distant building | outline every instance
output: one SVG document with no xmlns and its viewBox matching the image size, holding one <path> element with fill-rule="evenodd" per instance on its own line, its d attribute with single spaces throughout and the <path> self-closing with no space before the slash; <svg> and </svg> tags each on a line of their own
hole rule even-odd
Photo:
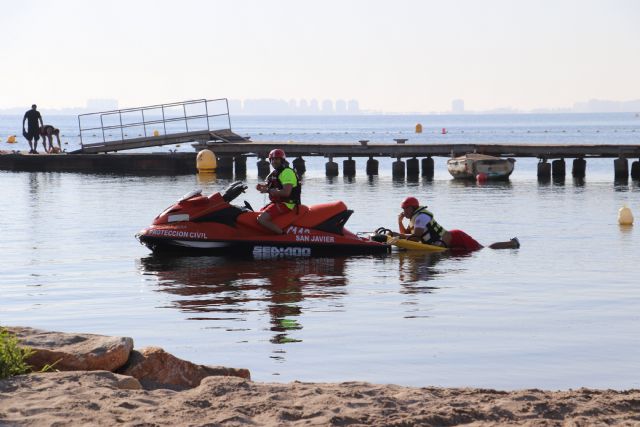
<svg viewBox="0 0 640 427">
<path fill-rule="evenodd" d="M 574 103 L 573 112 L 586 113 L 615 112 L 635 112 L 640 111 L 640 100 L 622 101 L 615 101 L 592 99 L 586 102 L 578 102 Z"/>
<path fill-rule="evenodd" d="M 359 101 L 351 99 L 353 100 L 349 100 L 347 104 L 347 110 L 349 114 L 359 114 L 360 111 L 358 102 Z"/>
<path fill-rule="evenodd" d="M 464 100 L 460 99 L 456 99 L 451 102 L 452 107 L 452 113 L 456 114 L 460 114 L 464 113 L 465 109 L 464 108 Z"/>
<path fill-rule="evenodd" d="M 316 99 L 312 99 L 310 102 L 309 111 L 310 114 L 317 114 L 319 111 L 319 107 L 318 102 Z"/>
<path fill-rule="evenodd" d="M 334 112 L 334 108 L 333 101 L 331 100 L 324 100 L 322 103 L 322 108 L 321 112 L 324 114 L 333 114 Z"/>
</svg>

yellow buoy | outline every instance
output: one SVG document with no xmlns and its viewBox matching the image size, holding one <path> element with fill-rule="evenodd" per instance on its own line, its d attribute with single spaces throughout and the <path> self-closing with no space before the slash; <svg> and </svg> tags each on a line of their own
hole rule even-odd
<svg viewBox="0 0 640 427">
<path fill-rule="evenodd" d="M 423 129 L 422 125 L 419 122 L 417 125 L 416 123 L 415 129 L 415 133 L 422 133 Z"/>
<path fill-rule="evenodd" d="M 634 218 L 630 208 L 628 208 L 625 204 L 623 207 L 619 209 L 618 214 L 618 221 L 620 225 L 633 225 L 633 222 Z"/>
<path fill-rule="evenodd" d="M 156 137 L 160 135 L 160 132 L 158 130 L 154 130 L 153 132 L 153 136 Z"/>
<path fill-rule="evenodd" d="M 10 135 L 7 139 L 7 143 L 12 143 L 12 144 L 17 142 L 16 137 L 15 135 Z"/>
<path fill-rule="evenodd" d="M 205 149 L 200 151 L 197 155 L 196 160 L 196 166 L 199 173 L 211 173 L 216 171 L 217 165 L 217 161 L 216 156 L 211 150 Z"/>
</svg>

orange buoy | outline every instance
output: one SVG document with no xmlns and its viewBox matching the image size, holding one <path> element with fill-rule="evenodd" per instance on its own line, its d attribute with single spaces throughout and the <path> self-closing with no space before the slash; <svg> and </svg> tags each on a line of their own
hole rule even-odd
<svg viewBox="0 0 640 427">
<path fill-rule="evenodd" d="M 415 125 L 415 133 L 422 133 L 423 129 L 422 125 L 419 123 Z"/>
</svg>

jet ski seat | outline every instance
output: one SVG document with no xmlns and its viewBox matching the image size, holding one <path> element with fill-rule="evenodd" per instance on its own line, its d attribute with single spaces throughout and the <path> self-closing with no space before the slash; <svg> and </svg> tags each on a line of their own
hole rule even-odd
<svg viewBox="0 0 640 427">
<path fill-rule="evenodd" d="M 305 205 L 299 205 L 299 206 L 286 214 L 276 218 L 273 221 L 277 226 L 283 229 L 308 213 L 309 207 Z M 257 217 L 260 213 L 259 211 L 257 212 L 251 212 L 251 215 L 246 214 L 238 216 L 236 221 L 240 224 L 251 227 L 257 230 L 269 232 L 257 222 Z"/>
</svg>

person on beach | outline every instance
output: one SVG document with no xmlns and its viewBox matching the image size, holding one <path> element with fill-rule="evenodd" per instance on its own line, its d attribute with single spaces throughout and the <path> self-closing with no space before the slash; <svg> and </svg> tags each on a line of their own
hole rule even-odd
<svg viewBox="0 0 640 427">
<path fill-rule="evenodd" d="M 56 152 L 62 152 L 61 145 L 59 136 L 60 130 L 51 125 L 45 125 L 39 128 L 39 134 L 43 140 L 43 144 L 44 148 L 47 153 L 54 153 L 53 140 L 53 136 L 55 136 L 57 140 L 58 147 Z M 47 145 L 47 139 L 48 141 L 48 148 Z"/>
<path fill-rule="evenodd" d="M 300 180 L 296 172 L 290 167 L 286 159 L 285 152 L 280 149 L 274 149 L 269 154 L 269 160 L 274 170 L 267 177 L 265 182 L 256 185 L 256 189 L 261 193 L 265 193 L 269 195 L 270 203 L 261 209 L 261 212 L 257 218 L 258 223 L 267 229 L 277 234 L 285 234 L 282 229 L 272 222 L 272 220 L 289 212 L 301 203 L 301 185 Z"/>
<path fill-rule="evenodd" d="M 40 134 L 39 130 L 42 125 L 43 127 L 43 122 L 41 114 L 37 110 L 37 105 L 34 103 L 29 111 L 25 112 L 23 119 L 23 136 L 28 140 L 30 148 L 29 154 L 37 154 L 37 144 Z M 27 130 L 25 130 L 25 122 L 27 122 Z M 45 152 L 46 150 L 46 144 L 45 146 Z"/>
<path fill-rule="evenodd" d="M 435 221 L 434 216 L 431 212 L 427 210 L 427 206 L 421 206 L 416 198 L 411 196 L 404 199 L 401 205 L 402 211 L 398 217 L 399 233 L 392 233 L 398 238 L 421 242 L 427 244 L 446 247 L 454 250 L 475 251 L 484 247 L 469 235 L 461 230 L 446 230 L 439 224 Z M 515 249 L 520 247 L 519 240 L 513 237 L 510 241 L 498 242 L 492 243 L 489 247 L 493 249 Z M 409 226 L 405 227 L 403 221 L 406 218 L 410 220 Z"/>
</svg>

